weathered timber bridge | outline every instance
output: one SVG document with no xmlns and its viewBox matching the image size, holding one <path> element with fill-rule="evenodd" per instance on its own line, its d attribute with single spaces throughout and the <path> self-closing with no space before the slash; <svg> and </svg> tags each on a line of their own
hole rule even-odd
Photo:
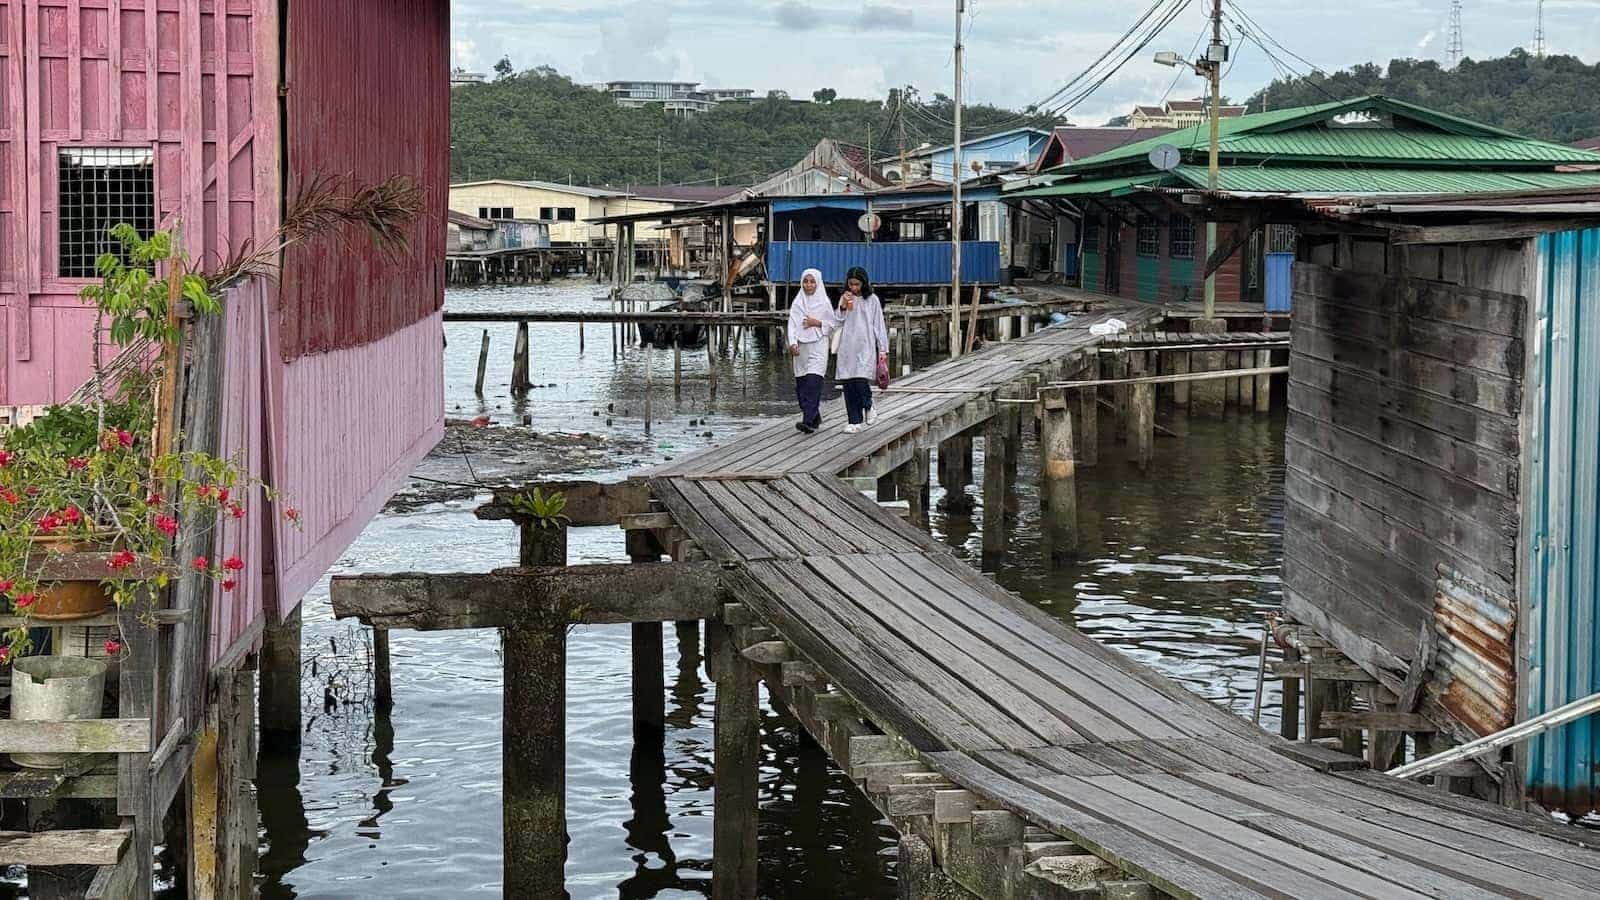
<svg viewBox="0 0 1600 900">
<path fill-rule="evenodd" d="M 791 712 L 897 827 L 904 896 L 1061 897 L 1595 897 L 1600 858 L 1584 830 L 1371 772 L 1360 758 L 1264 732 L 1035 609 L 965 564 L 924 532 L 930 450 L 937 448 L 941 482 L 964 486 L 974 437 L 983 440 L 984 556 L 1004 553 L 1007 523 L 1003 501 L 1023 420 L 1038 417 L 1047 542 L 1068 553 L 1075 544 L 1074 448 L 1095 445 L 1096 390 L 1038 391 L 1052 381 L 1094 379 L 1102 342 L 1087 327 L 1114 314 L 1139 328 L 1154 311 L 1116 308 L 937 365 L 898 382 L 878 400 L 879 424 L 854 434 L 844 434 L 842 407 L 825 410 L 826 428 L 807 437 L 781 421 L 623 484 L 567 486 L 574 525 L 621 524 L 635 565 L 565 567 L 565 530 L 522 519 L 506 494 L 479 511 L 481 517 L 519 520 L 523 565 L 487 575 L 385 575 L 335 579 L 334 610 L 384 628 L 505 628 L 506 895 L 559 897 L 565 851 L 563 799 L 564 639 L 572 622 L 633 622 L 636 740 L 660 742 L 662 621 L 703 619 L 716 698 L 713 896 L 756 897 L 757 681 Z M 859 492 L 864 478 L 909 502 L 905 521 Z M 1141 429 L 1150 390 L 1131 370 L 1135 427 Z"/>
</svg>

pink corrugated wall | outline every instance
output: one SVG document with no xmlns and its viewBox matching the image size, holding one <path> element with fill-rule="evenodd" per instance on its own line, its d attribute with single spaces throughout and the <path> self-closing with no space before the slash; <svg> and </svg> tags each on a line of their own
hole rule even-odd
<svg viewBox="0 0 1600 900">
<path fill-rule="evenodd" d="M 76 295 L 87 280 L 57 277 L 56 156 L 63 147 L 151 147 L 156 153 L 156 195 L 161 227 L 176 228 L 193 258 L 211 260 L 275 228 L 277 211 L 276 0 L 0 0 L 0 259 L 0 405 L 46 403 L 66 397 L 89 377 L 92 316 Z"/>
</svg>

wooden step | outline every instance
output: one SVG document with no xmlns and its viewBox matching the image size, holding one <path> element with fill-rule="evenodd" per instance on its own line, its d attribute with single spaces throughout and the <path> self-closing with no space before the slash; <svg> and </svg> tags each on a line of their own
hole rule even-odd
<svg viewBox="0 0 1600 900">
<path fill-rule="evenodd" d="M 76 865 L 111 866 L 118 862 L 131 837 L 131 826 L 125 825 L 120 828 L 60 830 L 31 833 L 0 830 L 0 865 L 22 865 L 45 866 Z"/>
</svg>

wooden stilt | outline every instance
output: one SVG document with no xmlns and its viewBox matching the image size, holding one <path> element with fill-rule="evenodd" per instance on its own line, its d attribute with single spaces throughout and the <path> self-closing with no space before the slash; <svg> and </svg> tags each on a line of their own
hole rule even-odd
<svg viewBox="0 0 1600 900">
<path fill-rule="evenodd" d="M 483 329 L 475 383 L 475 395 L 481 399 L 484 395 L 484 388 L 490 343 L 489 330 Z"/>
<path fill-rule="evenodd" d="M 633 725 L 636 750 L 657 755 L 663 752 L 665 709 L 663 630 L 660 622 L 634 622 L 631 626 Z M 644 530 L 629 530 L 626 539 L 630 560 L 635 563 L 653 563 L 660 559 L 661 554 L 654 535 Z"/>
<path fill-rule="evenodd" d="M 373 645 L 373 676 L 374 706 L 378 711 L 387 712 L 393 708 L 390 656 L 390 634 L 387 628 L 374 626 L 372 635 Z"/>
<path fill-rule="evenodd" d="M 1188 374 L 1191 370 L 1191 351 L 1172 351 L 1169 370 L 1169 374 Z M 1179 381 L 1172 385 L 1172 398 L 1175 406 L 1187 409 L 1190 405 L 1190 386 L 1188 382 Z"/>
<path fill-rule="evenodd" d="M 894 477 L 898 496 L 907 501 L 909 506 L 909 521 L 914 525 L 925 530 L 928 526 L 927 503 L 928 474 L 927 470 L 928 450 L 912 452 L 911 458 L 894 471 Z"/>
<path fill-rule="evenodd" d="M 1259 413 L 1271 412 L 1271 375 L 1259 375 L 1255 377 L 1254 400 L 1254 410 Z M 1272 350 L 1256 350 L 1255 355 L 1255 368 L 1268 368 L 1271 364 Z"/>
<path fill-rule="evenodd" d="M 1127 385 L 1111 385 L 1111 398 L 1115 414 L 1114 437 L 1119 444 L 1128 440 L 1128 412 L 1129 393 Z M 1129 364 L 1127 351 L 1123 351 L 1111 355 L 1102 362 L 1110 369 L 1110 378 L 1117 379 L 1129 377 Z"/>
<path fill-rule="evenodd" d="M 531 386 L 529 367 L 529 340 L 528 323 L 518 321 L 514 350 L 514 356 L 510 387 L 513 394 L 519 396 L 527 393 Z"/>
<path fill-rule="evenodd" d="M 965 514 L 972 510 L 973 501 L 966 491 L 967 477 L 965 471 L 967 455 L 970 451 L 971 438 L 959 434 L 940 443 L 938 454 L 938 472 L 940 484 L 944 491 L 943 506 L 948 513 Z"/>
<path fill-rule="evenodd" d="M 716 696 L 714 718 L 714 767 L 716 788 L 713 800 L 713 862 L 712 897 L 716 900 L 738 900 L 758 896 L 757 859 L 759 740 L 758 676 L 752 663 L 743 656 L 724 623 L 714 620 L 708 623 L 708 646 L 715 657 Z"/>
<path fill-rule="evenodd" d="M 264 630 L 260 662 L 259 718 L 263 744 L 278 748 L 299 746 L 301 725 L 301 612 L 298 606 L 280 622 L 267 624 Z"/>
<path fill-rule="evenodd" d="M 681 336 L 675 336 L 673 344 L 674 379 L 674 395 L 675 399 L 681 398 L 682 386 L 682 353 Z"/>
<path fill-rule="evenodd" d="M 1191 411 L 1219 418 L 1225 411 L 1225 379 L 1209 379 L 1189 383 L 1190 405 Z M 1197 351 L 1191 356 L 1192 371 L 1220 371 L 1223 367 L 1223 355 L 1221 351 Z M 1191 331 L 1200 334 L 1222 333 L 1226 331 L 1226 322 L 1222 319 L 1193 319 L 1191 323 Z"/>
<path fill-rule="evenodd" d="M 1099 441 L 1098 430 L 1099 410 L 1097 400 L 1097 389 L 1090 388 L 1071 391 L 1070 395 L 1077 408 L 1073 420 L 1075 428 L 1074 443 L 1078 466 L 1092 466 L 1098 464 L 1098 447 Z"/>
<path fill-rule="evenodd" d="M 645 382 L 643 403 L 644 407 L 644 430 L 647 435 L 651 432 L 653 417 L 653 345 L 646 343 L 645 356 Z"/>
<path fill-rule="evenodd" d="M 580 355 L 584 353 L 585 347 L 584 323 L 579 322 L 579 349 Z"/>
<path fill-rule="evenodd" d="M 259 819 L 255 788 L 257 751 L 256 730 L 252 706 L 254 698 L 254 672 L 234 670 L 219 677 L 214 719 L 216 739 L 217 789 L 216 897 L 220 900 L 247 900 L 256 896 L 255 876 L 259 857 Z M 192 891 L 190 896 L 206 896 Z"/>
<path fill-rule="evenodd" d="M 982 557 L 985 564 L 996 564 L 1004 558 L 1006 546 L 1005 523 L 1005 506 L 1008 483 L 1005 462 L 1008 451 L 1006 446 L 1010 441 L 1009 427 L 1002 416 L 996 415 L 989 420 L 985 429 L 984 444 Z"/>
<path fill-rule="evenodd" d="M 706 343 L 708 362 L 708 377 L 709 381 L 708 396 L 709 401 L 714 402 L 716 397 L 719 378 L 718 373 L 717 360 L 712 341 L 708 335 Z"/>
<path fill-rule="evenodd" d="M 879 478 L 877 482 L 876 500 L 880 503 L 894 502 L 898 497 L 894 473 L 890 473 Z"/>
<path fill-rule="evenodd" d="M 1133 450 L 1133 458 L 1142 471 L 1147 470 L 1153 456 L 1154 434 L 1154 384 L 1134 384 L 1129 386 L 1129 433 Z M 1130 353 L 1129 377 L 1138 378 L 1146 375 L 1147 355 L 1142 352 Z"/>
<path fill-rule="evenodd" d="M 1069 558 L 1075 554 L 1078 545 L 1072 405 L 1066 398 L 1058 396 L 1046 399 L 1041 410 L 1040 467 L 1041 505 L 1045 513 L 1043 530 L 1049 559 L 1053 562 Z"/>
<path fill-rule="evenodd" d="M 1294 741 L 1299 739 L 1300 711 L 1300 678 L 1285 678 L 1281 680 L 1281 708 L 1280 735 L 1287 740 Z M 1300 654 L 1292 648 L 1284 650 L 1284 663 L 1290 665 L 1300 662 Z"/>
</svg>

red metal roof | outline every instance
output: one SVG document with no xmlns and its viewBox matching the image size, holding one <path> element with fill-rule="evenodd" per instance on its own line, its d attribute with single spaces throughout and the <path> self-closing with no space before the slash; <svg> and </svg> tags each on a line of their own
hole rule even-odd
<svg viewBox="0 0 1600 900">
<path fill-rule="evenodd" d="M 1133 128 L 1060 126 L 1054 129 L 1044 149 L 1034 163 L 1034 171 L 1041 171 L 1054 166 L 1097 155 L 1124 145 L 1169 133 L 1173 129 L 1157 128 Z"/>
<path fill-rule="evenodd" d="M 1593 150 L 1600 151 L 1600 135 L 1572 142 L 1571 146 L 1581 149 Z"/>
</svg>

